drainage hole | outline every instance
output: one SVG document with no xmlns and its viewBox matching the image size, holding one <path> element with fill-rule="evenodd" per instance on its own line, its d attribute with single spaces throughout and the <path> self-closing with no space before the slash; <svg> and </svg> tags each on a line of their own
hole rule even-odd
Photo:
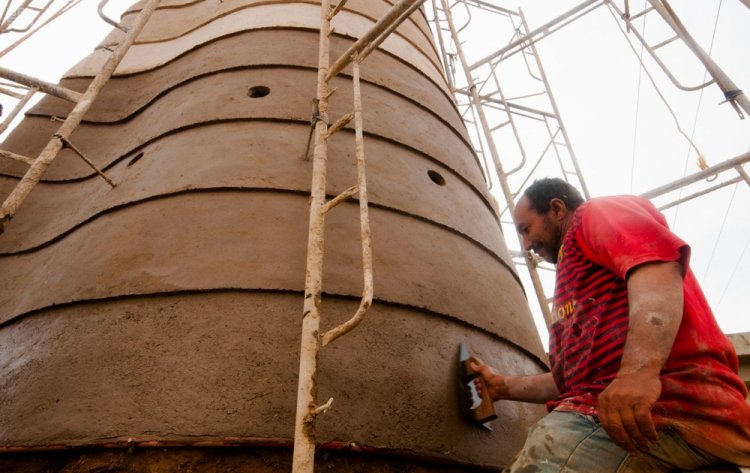
<svg viewBox="0 0 750 473">
<path fill-rule="evenodd" d="M 136 163 L 139 160 L 144 156 L 144 152 L 140 152 L 132 158 L 127 164 L 126 166 L 129 167 Z"/>
<path fill-rule="evenodd" d="M 267 96 L 270 92 L 270 88 L 265 86 L 252 86 L 248 91 L 248 96 L 252 98 L 261 98 Z"/>
<path fill-rule="evenodd" d="M 438 185 L 443 186 L 447 183 L 441 174 L 433 170 L 429 170 L 427 173 L 429 177 L 432 181 Z"/>
</svg>

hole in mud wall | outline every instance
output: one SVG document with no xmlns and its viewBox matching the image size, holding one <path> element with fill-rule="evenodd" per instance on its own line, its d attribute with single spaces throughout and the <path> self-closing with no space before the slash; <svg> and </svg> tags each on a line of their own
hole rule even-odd
<svg viewBox="0 0 750 473">
<path fill-rule="evenodd" d="M 144 156 L 144 152 L 140 152 L 134 156 L 127 164 L 127 167 L 129 167 L 136 163 L 139 160 Z"/>
<path fill-rule="evenodd" d="M 434 183 L 438 185 L 443 186 L 447 183 L 441 174 L 433 170 L 429 170 L 427 173 L 429 177 Z"/>
<path fill-rule="evenodd" d="M 270 88 L 265 86 L 252 86 L 248 91 L 248 96 L 252 98 L 261 98 L 266 96 L 270 94 Z"/>
</svg>

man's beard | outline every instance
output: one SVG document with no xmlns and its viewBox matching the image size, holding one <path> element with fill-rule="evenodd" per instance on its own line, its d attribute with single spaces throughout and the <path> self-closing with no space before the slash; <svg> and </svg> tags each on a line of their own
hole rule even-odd
<svg viewBox="0 0 750 473">
<path fill-rule="evenodd" d="M 564 235 L 563 234 L 563 226 L 557 226 L 547 217 L 545 217 L 546 223 L 551 230 L 549 234 L 553 235 L 548 245 L 544 245 L 544 248 L 546 255 L 542 255 L 544 260 L 552 264 L 558 264 L 558 258 Z"/>
</svg>

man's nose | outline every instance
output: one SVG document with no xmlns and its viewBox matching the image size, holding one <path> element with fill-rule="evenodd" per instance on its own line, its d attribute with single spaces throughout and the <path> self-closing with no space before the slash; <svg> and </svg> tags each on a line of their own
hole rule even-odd
<svg viewBox="0 0 750 473">
<path fill-rule="evenodd" d="M 526 236 L 522 236 L 522 241 L 523 247 L 525 251 L 530 251 L 532 247 L 533 246 L 531 242 Z"/>
</svg>

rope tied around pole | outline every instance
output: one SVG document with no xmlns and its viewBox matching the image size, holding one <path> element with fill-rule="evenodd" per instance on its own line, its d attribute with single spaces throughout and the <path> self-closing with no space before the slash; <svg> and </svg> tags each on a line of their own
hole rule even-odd
<svg viewBox="0 0 750 473">
<path fill-rule="evenodd" d="M 706 171 L 710 167 L 707 162 L 704 156 L 703 155 L 699 155 L 697 159 L 697 164 L 701 171 Z M 719 174 L 715 172 L 715 174 L 708 176 L 704 177 L 707 182 L 712 182 L 716 180 Z"/>
<path fill-rule="evenodd" d="M 303 160 L 308 161 L 311 159 L 309 154 L 313 136 L 315 128 L 318 122 L 322 122 L 329 126 L 330 124 L 327 117 L 320 113 L 319 104 L 320 101 L 317 97 L 312 99 L 312 114 L 310 122 L 310 131 L 308 137 L 306 148 L 302 158 Z M 329 96 L 333 94 L 337 90 L 333 89 L 328 95 Z"/>
</svg>

